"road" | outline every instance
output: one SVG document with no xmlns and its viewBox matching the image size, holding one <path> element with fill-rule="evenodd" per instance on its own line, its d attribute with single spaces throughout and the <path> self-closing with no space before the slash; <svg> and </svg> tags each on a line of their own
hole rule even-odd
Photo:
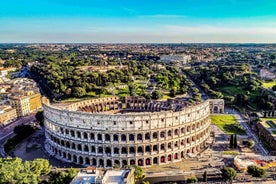
<svg viewBox="0 0 276 184">
<path fill-rule="evenodd" d="M 14 127 L 15 127 L 22 124 L 30 124 L 34 121 L 36 120 L 35 115 L 31 115 L 23 117 L 22 117 L 13 122 L 6 126 L 1 128 L 0 131 L 0 153 L 1 157 L 5 157 L 7 156 L 4 151 L 4 144 L 6 141 L 8 139 L 14 136 L 15 134 L 13 132 Z"/>
<path fill-rule="evenodd" d="M 251 130 L 247 123 L 245 123 L 249 120 L 246 120 L 242 117 L 240 113 L 233 109 L 229 110 L 231 109 L 226 109 L 226 112 L 230 113 L 228 114 L 233 114 L 237 120 L 246 130 L 246 134 L 255 141 L 255 146 L 257 149 L 257 151 L 261 153 L 261 155 L 265 156 L 268 155 L 268 151 L 266 150 L 262 144 L 262 143 L 257 137 Z"/>
</svg>

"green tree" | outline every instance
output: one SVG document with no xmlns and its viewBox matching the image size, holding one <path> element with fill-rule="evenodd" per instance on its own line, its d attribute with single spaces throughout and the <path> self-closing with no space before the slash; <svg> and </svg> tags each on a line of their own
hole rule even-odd
<svg viewBox="0 0 276 184">
<path fill-rule="evenodd" d="M 247 171 L 248 173 L 255 177 L 264 177 L 266 175 L 266 171 L 263 169 L 259 167 L 254 165 L 250 165 L 249 167 L 248 165 Z"/>
<path fill-rule="evenodd" d="M 233 138 L 233 134 L 231 134 L 230 139 L 229 147 L 232 148 L 233 148 L 233 144 L 234 140 Z"/>
<path fill-rule="evenodd" d="M 276 86 L 275 84 L 272 88 L 273 91 L 276 91 Z"/>
<path fill-rule="evenodd" d="M 163 96 L 162 92 L 158 90 L 155 90 L 152 94 L 152 99 L 156 100 L 162 98 Z"/>
<path fill-rule="evenodd" d="M 234 137 L 233 146 L 236 150 L 237 146 L 237 135 L 235 134 Z"/>
<path fill-rule="evenodd" d="M 222 174 L 221 174 L 224 181 L 228 181 L 232 183 L 232 181 L 236 178 L 237 174 L 237 173 L 234 169 L 230 167 L 226 167 L 224 166 L 221 170 Z"/>
<path fill-rule="evenodd" d="M 207 172 L 205 169 L 203 176 L 203 181 L 206 182 L 207 182 L 208 179 Z"/>
<path fill-rule="evenodd" d="M 69 169 L 65 171 L 54 171 L 50 173 L 49 182 L 49 184 L 69 184 L 76 175 L 77 174 L 77 170 L 72 168 Z"/>
<path fill-rule="evenodd" d="M 85 95 L 86 93 L 85 89 L 81 87 L 74 87 L 73 86 L 72 91 L 73 96 L 77 97 L 81 97 Z"/>
<path fill-rule="evenodd" d="M 141 180 L 145 178 L 145 175 L 143 169 L 139 166 L 135 165 L 134 167 L 135 171 L 134 172 L 134 176 L 136 181 Z"/>
<path fill-rule="evenodd" d="M 192 176 L 192 177 L 187 179 L 187 183 L 194 183 L 198 182 L 198 178 L 196 176 Z"/>
</svg>

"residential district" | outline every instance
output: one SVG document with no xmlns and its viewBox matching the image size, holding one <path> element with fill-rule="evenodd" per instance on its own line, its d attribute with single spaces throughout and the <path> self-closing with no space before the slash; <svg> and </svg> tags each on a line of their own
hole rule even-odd
<svg viewBox="0 0 276 184">
<path fill-rule="evenodd" d="M 0 183 L 50 183 L 94 184 L 174 183 L 276 183 L 276 45 L 270 44 L 1 44 L 0 49 L 0 169 Z"/>
</svg>

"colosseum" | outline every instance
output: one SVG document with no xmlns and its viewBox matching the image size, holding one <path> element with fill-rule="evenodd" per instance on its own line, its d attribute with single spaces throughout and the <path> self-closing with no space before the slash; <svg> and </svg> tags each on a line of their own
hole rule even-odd
<svg viewBox="0 0 276 184">
<path fill-rule="evenodd" d="M 180 161 L 187 156 L 195 155 L 204 149 L 208 140 L 210 133 L 210 104 L 209 100 L 192 105 L 180 99 L 170 99 L 166 101 L 152 101 L 139 97 L 127 97 L 123 99 L 116 97 L 109 97 L 83 101 L 69 104 L 54 104 L 44 103 L 45 131 L 46 140 L 45 145 L 46 150 L 56 158 L 82 165 L 92 165 L 105 168 L 116 167 L 122 167 L 126 165 L 137 165 L 145 167 L 147 166 L 167 164 Z"/>
</svg>

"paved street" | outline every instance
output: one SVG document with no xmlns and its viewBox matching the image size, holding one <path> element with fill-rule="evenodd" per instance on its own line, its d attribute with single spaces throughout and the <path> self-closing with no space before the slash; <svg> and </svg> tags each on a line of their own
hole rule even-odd
<svg viewBox="0 0 276 184">
<path fill-rule="evenodd" d="M 246 130 L 246 134 L 255 141 L 255 147 L 257 148 L 256 151 L 258 151 L 261 155 L 265 156 L 268 155 L 268 151 L 266 150 L 262 144 L 261 140 L 260 142 L 256 135 L 252 132 L 247 123 L 245 123 L 249 120 L 244 119 L 241 115 L 240 113 L 233 109 L 226 109 L 225 111 L 229 113 L 229 114 L 233 114 L 237 120 Z"/>
</svg>

